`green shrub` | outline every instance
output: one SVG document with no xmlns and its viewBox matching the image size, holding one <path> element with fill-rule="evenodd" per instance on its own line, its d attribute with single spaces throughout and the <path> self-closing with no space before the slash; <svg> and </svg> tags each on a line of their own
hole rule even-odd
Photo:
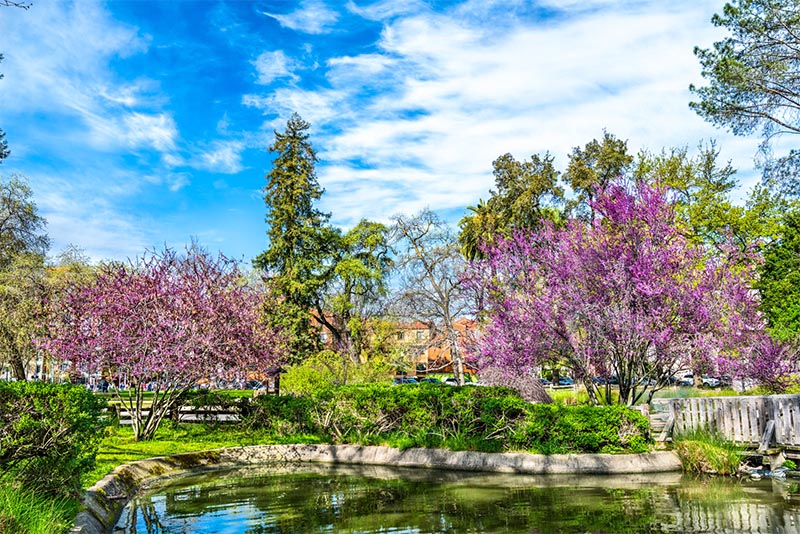
<svg viewBox="0 0 800 534">
<path fill-rule="evenodd" d="M 92 469 L 105 424 L 101 416 L 107 402 L 81 387 L 68 385 L 57 385 L 38 382 L 0 382 L 0 477 L 26 488 L 35 489 L 46 495 L 71 495 L 79 490 L 81 473 Z"/>
<path fill-rule="evenodd" d="M 639 413 L 620 406 L 577 406 L 535 405 L 527 403 L 515 391 L 502 387 L 450 387 L 427 384 L 395 386 L 365 384 L 326 389 L 306 398 L 260 396 L 252 402 L 248 424 L 255 428 L 267 429 L 277 434 L 301 433 L 322 436 L 334 443 L 387 444 L 400 448 L 419 447 L 444 447 L 456 450 L 477 450 L 489 452 L 508 450 L 526 450 L 543 453 L 590 452 L 641 452 L 647 450 L 649 443 L 649 421 Z"/>
<path fill-rule="evenodd" d="M 279 435 L 290 435 L 314 433 L 316 428 L 311 421 L 312 401 L 311 397 L 303 397 L 262 395 L 253 399 L 249 404 L 242 419 L 242 423 L 245 428 L 255 430 L 264 430 Z"/>
<path fill-rule="evenodd" d="M 680 458 L 685 471 L 695 473 L 710 473 L 727 475 L 736 473 L 741 462 L 743 448 L 725 439 L 720 435 L 704 430 L 695 430 L 674 436 L 674 449 Z"/>
<path fill-rule="evenodd" d="M 640 413 L 623 406 L 575 406 L 553 405 L 531 405 L 527 411 L 526 417 L 515 430 L 512 437 L 513 447 L 545 454 L 568 453 L 578 452 L 593 453 L 643 452 L 649 447 L 649 420 Z"/>
</svg>

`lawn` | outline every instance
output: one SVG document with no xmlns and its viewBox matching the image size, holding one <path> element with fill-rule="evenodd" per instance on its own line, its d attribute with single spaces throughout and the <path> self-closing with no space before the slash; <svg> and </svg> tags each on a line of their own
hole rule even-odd
<svg viewBox="0 0 800 534">
<path fill-rule="evenodd" d="M 175 427 L 165 423 L 157 432 L 154 441 L 134 441 L 131 427 L 115 426 L 106 429 L 107 434 L 101 445 L 97 455 L 95 468 L 82 477 L 82 485 L 87 488 L 101 479 L 119 465 L 138 460 L 181 453 L 231 447 L 267 444 L 294 443 L 318 443 L 322 441 L 316 436 L 294 435 L 281 439 L 265 432 L 240 430 L 235 426 L 218 425 L 212 428 L 202 424 L 182 424 Z"/>
</svg>

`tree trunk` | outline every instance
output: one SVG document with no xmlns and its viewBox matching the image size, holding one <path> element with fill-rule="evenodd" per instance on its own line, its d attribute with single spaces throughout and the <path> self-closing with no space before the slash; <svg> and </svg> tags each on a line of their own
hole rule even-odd
<svg viewBox="0 0 800 534">
<path fill-rule="evenodd" d="M 10 359 L 11 368 L 15 379 L 19 381 L 27 381 L 24 362 L 22 360 L 17 354 L 13 354 Z"/>
</svg>

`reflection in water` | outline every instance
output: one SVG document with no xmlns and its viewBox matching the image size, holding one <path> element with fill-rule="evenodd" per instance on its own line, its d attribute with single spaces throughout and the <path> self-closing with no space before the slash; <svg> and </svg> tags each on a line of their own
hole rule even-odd
<svg viewBox="0 0 800 534">
<path fill-rule="evenodd" d="M 619 476 L 540 476 L 462 473 L 376 467 L 340 467 L 304 464 L 299 466 L 276 466 L 208 474 L 181 480 L 134 499 L 125 511 L 115 531 L 120 534 L 209 533 L 287 534 L 333 532 L 364 533 L 541 533 L 560 532 L 623 533 L 687 532 L 694 533 L 800 533 L 800 501 L 797 486 L 777 481 L 741 481 L 734 479 L 696 479 L 678 474 Z"/>
</svg>

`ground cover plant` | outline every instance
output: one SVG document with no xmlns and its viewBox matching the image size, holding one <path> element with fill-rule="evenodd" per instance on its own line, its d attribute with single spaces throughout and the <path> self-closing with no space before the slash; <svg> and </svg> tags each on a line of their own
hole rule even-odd
<svg viewBox="0 0 800 534">
<path fill-rule="evenodd" d="M 0 533 L 28 534 L 51 533 L 65 531 L 77 511 L 82 476 L 93 468 L 96 453 L 102 439 L 105 423 L 102 418 L 105 401 L 81 387 L 33 382 L 0 382 L 0 510 Z"/>
<path fill-rule="evenodd" d="M 680 458 L 685 471 L 695 473 L 707 473 L 725 475 L 732 475 L 736 473 L 741 463 L 743 448 L 717 434 L 704 430 L 695 430 L 674 437 L 674 449 Z"/>
<path fill-rule="evenodd" d="M 551 453 L 644 452 L 649 444 L 649 421 L 639 413 L 620 406 L 585 406 L 539 405 L 527 403 L 514 391 L 501 387 L 467 387 L 455 388 L 424 384 L 417 386 L 355 385 L 327 390 L 310 397 L 298 398 L 261 396 L 251 403 L 246 424 L 276 432 L 297 432 L 316 435 L 335 443 L 353 443 L 406 447 L 434 447 L 491 452 L 522 450 L 537 453 Z"/>
</svg>

